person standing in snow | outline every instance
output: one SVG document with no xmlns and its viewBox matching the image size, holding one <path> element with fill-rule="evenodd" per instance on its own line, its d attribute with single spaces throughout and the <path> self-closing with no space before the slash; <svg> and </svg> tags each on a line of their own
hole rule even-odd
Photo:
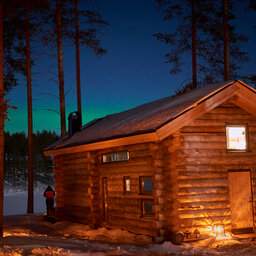
<svg viewBox="0 0 256 256">
<path fill-rule="evenodd" d="M 47 216 L 53 217 L 55 215 L 54 210 L 54 201 L 55 193 L 51 186 L 48 186 L 44 192 L 44 197 L 46 197 L 46 202 L 47 212 Z"/>
</svg>

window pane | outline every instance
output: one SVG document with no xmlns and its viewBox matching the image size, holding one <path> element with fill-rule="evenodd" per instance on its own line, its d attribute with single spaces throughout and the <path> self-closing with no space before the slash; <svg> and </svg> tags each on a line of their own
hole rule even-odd
<svg viewBox="0 0 256 256">
<path fill-rule="evenodd" d="M 247 149 L 246 136 L 246 128 L 243 126 L 239 127 L 227 127 L 227 147 L 228 149 L 241 150 L 245 150 Z"/>
<path fill-rule="evenodd" d="M 152 192 L 154 187 L 153 181 L 150 179 L 143 179 L 143 192 Z"/>
<path fill-rule="evenodd" d="M 130 180 L 131 179 L 127 178 L 125 180 L 125 190 L 126 192 L 130 192 L 131 191 L 130 184 Z"/>
<path fill-rule="evenodd" d="M 116 162 L 125 161 L 129 160 L 129 152 L 127 151 L 123 152 L 119 152 L 104 154 L 102 156 L 102 161 L 103 163 Z"/>
<path fill-rule="evenodd" d="M 148 216 L 153 215 L 152 207 L 153 205 L 153 200 L 144 200 L 142 201 L 143 205 L 143 216 Z"/>
</svg>

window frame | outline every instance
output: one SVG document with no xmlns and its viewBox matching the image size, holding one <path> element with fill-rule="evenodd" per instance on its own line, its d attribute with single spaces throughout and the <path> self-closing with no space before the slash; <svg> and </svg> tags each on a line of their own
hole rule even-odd
<svg viewBox="0 0 256 256">
<path fill-rule="evenodd" d="M 123 184 L 124 194 L 128 194 L 131 193 L 131 180 L 130 176 L 124 176 L 123 179 Z M 130 190 L 127 190 L 127 187 L 126 180 L 129 180 L 130 182 Z"/>
<path fill-rule="evenodd" d="M 152 199 L 141 199 L 141 217 L 150 218 L 154 218 L 154 214 L 153 210 L 154 200 Z M 147 202 L 152 202 L 152 214 L 147 214 L 145 210 L 145 203 Z"/>
<path fill-rule="evenodd" d="M 226 150 L 229 152 L 248 152 L 249 150 L 249 135 L 248 124 L 226 124 L 225 128 L 226 144 Z M 245 136 L 246 148 L 244 149 L 232 149 L 228 148 L 229 143 L 229 139 L 228 135 L 227 128 L 231 128 L 234 127 L 241 127 L 245 128 Z"/>
<path fill-rule="evenodd" d="M 102 153 L 101 156 L 101 160 L 102 164 L 110 164 L 115 163 L 128 162 L 130 158 L 128 149 L 127 151 L 120 151 L 114 152 Z M 110 161 L 104 161 L 104 156 L 121 154 L 122 153 L 126 153 L 127 157 L 127 159 L 121 160 L 120 160 L 114 161 L 116 160 Z"/>
<path fill-rule="evenodd" d="M 152 176 L 139 176 L 139 184 L 140 194 L 143 195 L 152 195 L 153 193 L 154 187 L 154 183 L 152 179 Z M 153 188 L 152 191 L 143 191 L 144 186 L 143 181 L 145 180 L 152 180 L 153 184 Z"/>
</svg>

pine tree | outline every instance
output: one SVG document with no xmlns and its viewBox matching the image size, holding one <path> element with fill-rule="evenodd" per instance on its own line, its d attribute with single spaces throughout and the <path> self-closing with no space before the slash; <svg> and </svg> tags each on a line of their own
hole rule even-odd
<svg viewBox="0 0 256 256">
<path fill-rule="evenodd" d="M 4 194 L 3 190 L 4 182 L 4 74 L 3 72 L 4 68 L 3 63 L 4 65 L 3 46 L 3 39 L 4 35 L 3 30 L 3 1 L 0 1 L 0 107 L 0 158 L 0 237 L 3 237 L 3 204 Z"/>
<path fill-rule="evenodd" d="M 219 1 L 207 0 L 203 1 L 193 0 L 180 1 L 162 0 L 156 0 L 159 6 L 164 12 L 164 19 L 168 20 L 176 18 L 180 23 L 174 33 L 159 33 L 155 35 L 156 39 L 165 43 L 171 47 L 171 51 L 166 56 L 166 62 L 172 64 L 170 73 L 175 74 L 182 71 L 183 59 L 186 53 L 193 53 L 193 35 L 191 27 L 191 17 L 194 10 L 190 8 L 194 2 L 194 9 L 196 33 L 196 47 L 197 85 L 223 80 L 224 74 L 226 69 L 226 78 L 229 79 L 228 70 L 232 79 L 236 79 L 238 75 L 237 72 L 240 68 L 239 64 L 248 61 L 248 57 L 246 53 L 241 50 L 241 45 L 247 41 L 247 37 L 236 32 L 235 26 L 228 22 L 235 18 L 233 14 L 233 2 L 229 0 L 227 8 L 224 0 L 222 7 Z M 181 91 L 186 87 L 186 91 L 192 88 L 190 80 L 187 84 Z M 224 34 L 225 36 L 225 51 L 223 51 L 224 45 Z M 220 29 L 225 26 L 225 34 L 223 29 Z M 225 7 L 225 16 L 223 13 Z M 194 60 L 192 66 L 194 66 Z"/>
<path fill-rule="evenodd" d="M 57 18 L 51 12 L 47 18 L 49 22 L 43 34 L 43 41 L 46 45 L 50 45 L 54 47 L 58 46 L 55 39 L 57 34 L 58 35 L 56 23 L 60 29 L 60 23 L 61 25 L 61 33 L 63 42 L 67 42 L 71 45 L 76 47 L 76 64 L 77 86 L 77 107 L 78 111 L 82 114 L 81 92 L 80 69 L 80 45 L 85 45 L 90 49 L 97 55 L 102 55 L 106 53 L 105 49 L 101 47 L 101 42 L 98 38 L 100 32 L 100 28 L 103 26 L 109 25 L 109 23 L 103 20 L 99 13 L 95 11 L 84 9 L 86 10 L 79 10 L 79 0 L 61 0 L 58 10 L 60 19 L 59 22 Z M 62 102 L 62 106 L 60 111 L 60 115 L 63 115 L 64 109 L 63 105 L 64 101 L 64 90 L 61 85 L 61 91 L 59 91 L 60 102 Z M 59 84 L 63 84 L 64 84 L 64 80 L 62 81 L 61 69 L 59 66 Z M 58 63 L 61 63 L 60 57 L 62 52 L 62 50 L 59 50 L 59 59 Z M 53 0 L 51 0 L 51 4 L 57 8 L 54 4 Z M 60 49 L 60 43 L 58 48 Z M 63 64 L 63 56 L 62 58 L 62 62 Z"/>
<path fill-rule="evenodd" d="M 27 213 L 33 213 L 34 211 L 34 203 L 33 205 L 34 200 L 33 185 L 34 181 L 33 168 L 33 127 L 32 106 L 32 91 L 31 86 L 32 88 L 31 81 L 31 66 L 30 33 L 30 22 L 29 11 L 30 9 L 29 0 L 25 0 L 25 24 L 26 30 L 25 28 L 26 34 L 26 49 L 27 67 L 26 72 L 27 70 L 27 97 L 28 119 L 28 196 L 27 209 Z"/>
</svg>

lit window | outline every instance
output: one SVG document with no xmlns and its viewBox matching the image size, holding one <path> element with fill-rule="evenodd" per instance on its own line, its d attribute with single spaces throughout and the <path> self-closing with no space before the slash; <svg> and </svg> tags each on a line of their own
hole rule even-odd
<svg viewBox="0 0 256 256">
<path fill-rule="evenodd" d="M 153 212 L 152 208 L 153 204 L 153 200 L 149 199 L 142 199 L 142 216 L 145 217 L 151 217 L 153 216 Z"/>
<path fill-rule="evenodd" d="M 105 163 L 117 162 L 128 161 L 129 159 L 129 152 L 127 151 L 123 152 L 119 152 L 103 154 L 102 157 L 102 162 Z"/>
<path fill-rule="evenodd" d="M 140 179 L 140 193 L 143 194 L 152 194 L 153 188 L 154 190 L 154 184 L 151 177 L 149 176 L 141 176 Z"/>
<path fill-rule="evenodd" d="M 226 126 L 226 131 L 227 145 L 227 149 L 233 151 L 231 150 L 238 151 L 243 151 L 247 150 L 248 147 L 247 142 L 247 130 L 245 125 L 229 125 L 231 126 Z"/>
<path fill-rule="evenodd" d="M 130 177 L 124 177 L 124 193 L 132 192 L 131 191 Z"/>
</svg>

